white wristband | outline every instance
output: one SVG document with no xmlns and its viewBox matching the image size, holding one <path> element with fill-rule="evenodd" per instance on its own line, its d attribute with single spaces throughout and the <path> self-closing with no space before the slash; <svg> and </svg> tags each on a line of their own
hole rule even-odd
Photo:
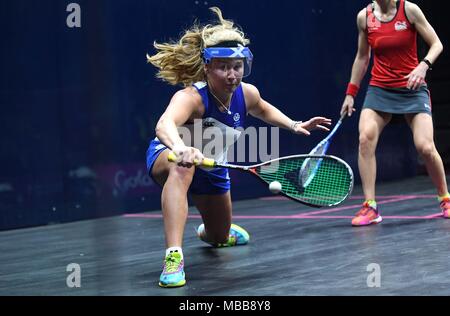
<svg viewBox="0 0 450 316">
<path fill-rule="evenodd" d="M 302 121 L 292 121 L 291 125 L 290 127 L 293 132 L 294 130 L 297 125 L 302 123 Z"/>
</svg>

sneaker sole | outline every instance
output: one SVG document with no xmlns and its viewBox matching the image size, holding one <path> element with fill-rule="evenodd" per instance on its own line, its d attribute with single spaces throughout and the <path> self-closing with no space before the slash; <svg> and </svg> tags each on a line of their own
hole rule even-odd
<svg viewBox="0 0 450 316">
<path fill-rule="evenodd" d="M 186 280 L 183 280 L 179 282 L 174 284 L 164 284 L 160 282 L 159 281 L 159 286 L 165 288 L 172 288 L 184 286 L 186 284 Z"/>
<path fill-rule="evenodd" d="M 367 224 L 357 224 L 359 225 L 352 224 L 353 227 L 370 226 L 368 225 L 376 224 L 380 223 L 382 221 L 382 217 L 380 216 L 377 217 L 377 218 L 371 221 Z"/>
</svg>

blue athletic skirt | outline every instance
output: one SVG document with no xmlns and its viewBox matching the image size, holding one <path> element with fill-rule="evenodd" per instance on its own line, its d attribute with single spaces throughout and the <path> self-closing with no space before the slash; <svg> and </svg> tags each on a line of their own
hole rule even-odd
<svg viewBox="0 0 450 316">
<path fill-rule="evenodd" d="M 382 88 L 374 86 L 369 86 L 367 92 L 364 102 L 363 108 L 367 108 L 382 112 L 396 114 L 421 113 L 426 113 L 431 115 L 431 100 L 429 91 L 425 85 L 423 85 L 417 90 L 411 90 L 406 88 L 392 89 Z"/>
<path fill-rule="evenodd" d="M 224 168 L 216 168 L 209 170 L 207 170 L 196 167 L 192 183 L 189 189 L 189 192 L 196 195 L 213 195 L 224 194 L 230 190 L 230 179 L 228 169 Z M 164 150 L 168 149 L 165 145 L 161 144 L 156 138 L 150 142 L 147 152 L 146 163 L 147 161 L 147 170 L 150 177 L 154 180 L 152 176 L 152 169 L 155 162 L 158 157 Z"/>
</svg>

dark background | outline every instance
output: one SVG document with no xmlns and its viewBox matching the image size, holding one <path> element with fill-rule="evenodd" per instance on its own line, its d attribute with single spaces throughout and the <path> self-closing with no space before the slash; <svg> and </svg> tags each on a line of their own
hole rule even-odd
<svg viewBox="0 0 450 316">
<path fill-rule="evenodd" d="M 146 63 L 145 53 L 154 53 L 151 43 L 175 39 L 197 19 L 203 24 L 214 19 L 207 7 L 220 6 L 225 18 L 232 19 L 242 27 L 252 42 L 250 47 L 255 56 L 252 74 L 246 81 L 257 86 L 264 98 L 293 118 L 306 119 L 319 114 L 337 120 L 357 46 L 356 13 L 369 2 L 357 0 L 276 1 L 258 0 L 197 1 L 189 0 L 94 0 L 76 1 L 81 7 L 81 28 L 70 28 L 66 25 L 68 0 L 1 0 L 0 5 L 0 145 L 0 230 L 55 223 L 134 212 L 142 212 L 160 208 L 160 189 L 146 176 L 145 155 L 149 140 L 153 138 L 155 125 L 177 87 L 171 87 L 155 78 L 155 69 Z M 450 162 L 449 130 L 450 89 L 449 24 L 443 1 L 415 1 L 422 9 L 442 40 L 444 51 L 428 78 L 432 94 L 437 146 L 447 166 Z M 402 119 L 396 119 L 383 133 L 378 150 L 378 181 L 388 181 L 424 173 L 424 169 L 415 152 L 410 133 Z M 349 162 L 359 182 L 357 167 L 358 113 L 344 123 L 329 151 Z M 307 153 L 325 134 L 320 131 L 307 138 L 280 131 L 280 155 Z M 268 194 L 267 188 L 248 175 L 233 174 L 233 199 L 251 198 Z M 364 84 L 356 103 L 359 111 L 366 89 Z M 419 40 L 419 58 L 425 54 L 426 46 Z M 249 125 L 266 126 L 251 118 Z"/>
</svg>

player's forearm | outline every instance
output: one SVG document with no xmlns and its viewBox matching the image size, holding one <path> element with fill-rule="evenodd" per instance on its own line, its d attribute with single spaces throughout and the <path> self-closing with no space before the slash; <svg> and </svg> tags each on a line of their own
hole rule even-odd
<svg viewBox="0 0 450 316">
<path fill-rule="evenodd" d="M 256 117 L 271 125 L 281 128 L 290 130 L 293 123 L 293 120 L 291 119 L 275 107 L 269 104 L 267 104 L 264 109 L 264 110 L 260 112 Z"/>
<path fill-rule="evenodd" d="M 442 52 L 443 50 L 443 46 L 441 42 L 439 41 L 437 41 L 431 45 L 427 54 L 425 57 L 425 58 L 433 64 L 434 64 Z"/>
<path fill-rule="evenodd" d="M 173 149 L 174 145 L 184 145 L 184 143 L 180 137 L 175 122 L 172 120 L 161 118 L 156 127 L 155 132 L 156 130 L 156 135 L 162 144 L 166 145 L 169 149 Z"/>
</svg>

